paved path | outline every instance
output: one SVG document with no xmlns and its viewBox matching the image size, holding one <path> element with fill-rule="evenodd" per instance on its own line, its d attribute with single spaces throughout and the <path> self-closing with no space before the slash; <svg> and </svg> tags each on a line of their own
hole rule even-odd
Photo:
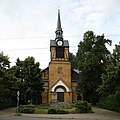
<svg viewBox="0 0 120 120">
<path fill-rule="evenodd" d="M 120 120 L 120 113 L 115 112 L 107 110 L 94 107 L 93 108 L 94 113 L 80 114 L 61 114 L 63 115 L 59 114 L 22 114 L 22 116 L 15 116 L 15 113 L 16 109 L 14 108 L 12 108 L 0 111 L 0 120 L 14 120 L 12 119 L 19 120 L 39 120 L 37 119 L 42 120 L 48 120 L 52 119 L 57 120 L 63 119 L 64 120 L 76 119 L 79 120 L 77 119 L 82 120 Z"/>
<path fill-rule="evenodd" d="M 14 107 L 15 108 L 10 108 L 2 110 L 0 110 L 0 115 L 14 115 L 16 112 L 16 108 Z"/>
</svg>

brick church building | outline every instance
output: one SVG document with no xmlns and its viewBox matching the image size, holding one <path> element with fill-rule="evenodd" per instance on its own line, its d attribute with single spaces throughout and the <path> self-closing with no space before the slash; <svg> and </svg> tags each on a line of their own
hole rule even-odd
<svg viewBox="0 0 120 120">
<path fill-rule="evenodd" d="M 69 41 L 63 39 L 63 33 L 61 25 L 60 15 L 60 11 L 58 9 L 58 16 L 57 27 L 55 32 L 56 36 L 54 40 L 50 40 L 50 48 L 51 60 L 48 67 L 45 69 L 41 71 L 43 82 L 44 80 L 44 91 L 42 94 L 42 104 L 46 104 L 51 102 L 51 101 L 55 100 L 59 102 L 63 102 L 70 103 L 77 101 L 77 99 L 82 99 L 82 95 L 77 96 L 76 92 L 76 88 L 77 82 L 76 84 L 78 77 L 78 71 L 76 70 L 72 70 L 71 68 L 71 64 L 69 61 Z"/>
</svg>

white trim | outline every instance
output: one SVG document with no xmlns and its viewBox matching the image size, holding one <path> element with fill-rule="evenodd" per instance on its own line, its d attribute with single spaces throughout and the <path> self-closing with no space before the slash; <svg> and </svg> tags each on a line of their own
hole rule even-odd
<svg viewBox="0 0 120 120">
<path fill-rule="evenodd" d="M 70 92 L 69 88 L 60 80 L 54 87 L 53 85 L 52 92 L 56 91 L 55 90 L 55 89 L 57 86 L 61 86 L 65 87 L 67 92 Z"/>
</svg>

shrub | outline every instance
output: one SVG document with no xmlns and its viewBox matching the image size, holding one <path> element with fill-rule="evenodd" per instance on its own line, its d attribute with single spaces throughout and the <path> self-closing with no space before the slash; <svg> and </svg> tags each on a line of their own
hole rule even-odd
<svg viewBox="0 0 120 120">
<path fill-rule="evenodd" d="M 57 109 L 56 112 L 58 114 L 68 114 L 68 111 L 66 111 L 62 109 Z"/>
<path fill-rule="evenodd" d="M 11 107 L 15 106 L 15 104 L 11 99 L 7 98 L 1 98 L 1 95 L 0 98 L 0 110 Z"/>
<path fill-rule="evenodd" d="M 72 109 L 63 109 L 66 111 L 70 114 L 75 114 L 75 108 L 70 108 Z"/>
<path fill-rule="evenodd" d="M 35 105 L 35 108 L 40 109 L 48 109 L 50 107 L 46 105 Z"/>
<path fill-rule="evenodd" d="M 68 114 L 68 111 L 61 109 L 56 109 L 52 108 L 48 110 L 48 114 Z"/>
<path fill-rule="evenodd" d="M 51 108 L 49 109 L 48 110 L 48 114 L 56 114 L 56 109 Z"/>
<path fill-rule="evenodd" d="M 33 113 L 38 114 L 47 114 L 48 112 L 48 110 L 46 109 L 37 109 L 39 108 L 35 109 L 35 112 Z"/>
<path fill-rule="evenodd" d="M 118 112 L 120 112 L 120 92 L 118 91 L 117 90 L 115 94 L 112 94 L 106 97 L 102 97 L 99 102 L 99 103 L 103 108 L 111 110 Z"/>
<path fill-rule="evenodd" d="M 18 112 L 23 113 L 34 113 L 35 111 L 35 109 L 33 105 L 20 105 L 18 108 Z"/>
<path fill-rule="evenodd" d="M 77 101 L 75 105 L 76 109 L 76 112 L 79 113 L 91 113 L 92 112 L 91 105 L 92 104 L 90 104 L 86 101 Z"/>
</svg>

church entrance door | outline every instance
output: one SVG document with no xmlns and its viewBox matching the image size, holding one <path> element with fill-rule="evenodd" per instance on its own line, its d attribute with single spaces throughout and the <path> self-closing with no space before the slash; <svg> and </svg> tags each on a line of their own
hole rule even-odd
<svg viewBox="0 0 120 120">
<path fill-rule="evenodd" d="M 57 100 L 60 102 L 64 102 L 64 92 L 57 92 Z"/>
<path fill-rule="evenodd" d="M 57 97 L 57 101 L 60 102 L 64 102 L 64 91 L 63 87 L 59 87 L 56 89 Z"/>
</svg>

